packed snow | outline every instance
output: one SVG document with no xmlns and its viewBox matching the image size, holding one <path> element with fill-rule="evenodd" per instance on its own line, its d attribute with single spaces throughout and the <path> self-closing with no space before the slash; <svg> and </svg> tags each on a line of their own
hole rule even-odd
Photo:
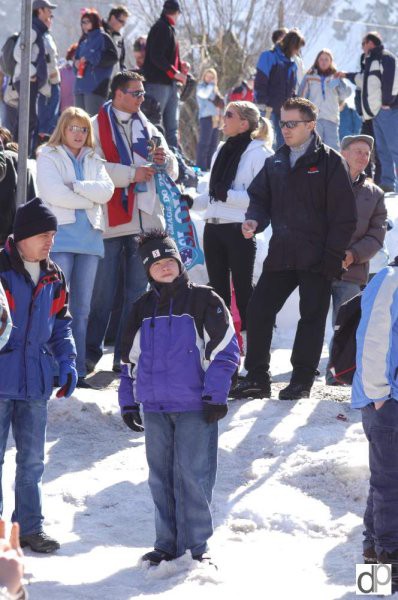
<svg viewBox="0 0 398 600">
<path fill-rule="evenodd" d="M 321 361 L 321 375 L 316 381 L 311 398 L 292 403 L 276 400 L 279 389 L 288 382 L 291 368 L 289 360 L 297 308 L 294 295 L 280 314 L 272 352 L 273 396 L 270 400 L 231 401 L 228 416 L 220 422 L 219 468 L 213 503 L 215 533 L 210 542 L 210 554 L 217 567 L 197 563 L 187 554 L 172 562 L 149 568 L 139 559 L 154 543 L 154 511 L 147 483 L 148 472 L 145 458 L 144 435 L 131 432 L 120 419 L 117 400 L 118 378 L 111 372 L 112 354 L 108 349 L 91 381 L 100 390 L 79 390 L 68 400 L 52 398 L 50 402 L 46 451 L 46 468 L 43 487 L 46 531 L 61 541 L 62 549 L 50 557 L 26 552 L 27 584 L 31 600 L 126 600 L 139 597 L 154 598 L 240 598 L 287 600 L 303 596 L 309 600 L 335 600 L 355 598 L 355 564 L 361 563 L 362 517 L 368 490 L 367 443 L 361 427 L 360 413 L 349 408 L 349 388 L 325 388 L 323 376 L 327 359 L 326 344 Z M 12 511 L 15 446 L 10 436 L 4 470 L 5 518 L 9 519 Z M 398 246 L 398 211 L 395 207 L 396 197 L 388 200 L 391 220 L 397 220 L 397 228 L 388 234 L 390 253 Z M 266 239 L 259 243 L 258 262 L 263 258 Z"/>
</svg>

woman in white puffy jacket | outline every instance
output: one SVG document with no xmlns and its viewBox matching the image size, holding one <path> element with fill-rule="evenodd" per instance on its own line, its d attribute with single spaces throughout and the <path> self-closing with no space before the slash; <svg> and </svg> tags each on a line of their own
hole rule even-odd
<svg viewBox="0 0 398 600">
<path fill-rule="evenodd" d="M 94 283 L 99 260 L 104 254 L 102 234 L 104 227 L 103 206 L 112 198 L 114 186 L 105 169 L 105 162 L 94 151 L 94 139 L 93 130 L 89 115 L 84 110 L 74 107 L 70 107 L 62 113 L 57 126 L 47 145 L 41 149 L 37 163 L 37 183 L 40 197 L 51 209 L 58 219 L 58 229 L 50 258 L 62 268 L 70 290 L 70 310 L 73 317 L 72 328 L 77 350 L 78 387 L 89 387 L 85 380 L 86 370 L 85 361 L 86 331 Z"/>
<path fill-rule="evenodd" d="M 195 198 L 193 208 L 197 210 L 205 209 L 204 250 L 206 263 L 210 284 L 223 299 L 229 308 L 231 304 L 231 287 L 230 280 L 231 274 L 242 324 L 242 331 L 246 330 L 246 313 L 247 305 L 253 290 L 253 276 L 256 248 L 255 239 L 245 239 L 241 232 L 241 225 L 245 218 L 245 213 L 249 204 L 247 189 L 263 166 L 266 158 L 272 154 L 272 127 L 269 121 L 261 117 L 259 110 L 253 103 L 244 101 L 230 102 L 225 110 L 223 131 L 227 138 L 226 143 L 221 143 L 213 157 L 208 190 Z"/>
</svg>

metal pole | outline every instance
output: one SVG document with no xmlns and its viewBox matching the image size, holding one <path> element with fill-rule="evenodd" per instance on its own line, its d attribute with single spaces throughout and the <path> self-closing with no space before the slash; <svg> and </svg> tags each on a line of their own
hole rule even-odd
<svg viewBox="0 0 398 600">
<path fill-rule="evenodd" d="M 29 119 L 30 97 L 30 73 L 31 51 L 32 8 L 32 0 L 22 0 L 20 41 L 21 47 L 21 68 L 19 98 L 18 143 L 19 148 L 18 155 L 17 207 L 25 203 L 27 199 L 27 162 L 29 154 Z"/>
</svg>

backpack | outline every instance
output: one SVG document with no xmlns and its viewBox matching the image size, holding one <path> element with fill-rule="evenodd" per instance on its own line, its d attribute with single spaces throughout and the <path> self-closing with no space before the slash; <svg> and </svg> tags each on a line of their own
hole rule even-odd
<svg viewBox="0 0 398 600">
<path fill-rule="evenodd" d="M 356 333 L 361 317 L 361 303 L 362 293 L 359 293 L 348 301 L 342 304 L 338 312 L 334 329 L 334 335 L 330 355 L 330 370 L 334 377 L 339 383 L 351 385 L 356 368 Z"/>
<path fill-rule="evenodd" d="M 14 74 L 16 63 L 14 56 L 14 51 L 17 41 L 19 37 L 19 33 L 15 33 L 8 37 L 1 49 L 0 54 L 0 69 L 4 74 L 9 76 L 12 78 Z"/>
</svg>

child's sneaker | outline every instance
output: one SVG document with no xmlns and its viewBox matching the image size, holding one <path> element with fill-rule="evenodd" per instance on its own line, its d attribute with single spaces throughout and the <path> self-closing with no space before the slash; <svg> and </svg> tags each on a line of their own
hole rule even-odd
<svg viewBox="0 0 398 600">
<path fill-rule="evenodd" d="M 163 561 L 170 561 L 175 559 L 175 556 L 161 550 L 155 548 L 155 549 L 143 555 L 142 560 L 147 561 L 152 565 L 159 565 Z"/>
</svg>

